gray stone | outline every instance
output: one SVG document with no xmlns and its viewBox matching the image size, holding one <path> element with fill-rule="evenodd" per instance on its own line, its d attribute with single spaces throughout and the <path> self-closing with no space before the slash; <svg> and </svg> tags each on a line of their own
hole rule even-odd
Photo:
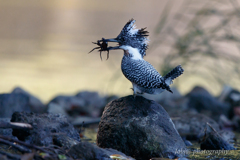
<svg viewBox="0 0 240 160">
<path fill-rule="evenodd" d="M 236 142 L 235 141 L 236 138 L 235 135 L 232 131 L 222 130 L 218 132 L 224 140 L 230 143 Z"/>
<path fill-rule="evenodd" d="M 14 112 L 19 111 L 19 112 L 23 111 L 27 112 L 31 112 L 31 107 L 29 103 L 29 97 L 22 93 L 15 93 L 13 94 L 0 94 L 0 117 L 3 118 L 10 118 Z"/>
<path fill-rule="evenodd" d="M 25 95 L 29 98 L 29 104 L 32 112 L 39 113 L 45 113 L 47 111 L 47 107 L 36 97 L 26 91 L 19 87 L 16 87 L 12 92 L 12 94 L 21 93 Z"/>
<path fill-rule="evenodd" d="M 188 138 L 186 139 L 195 140 L 199 140 L 204 134 L 204 130 L 208 122 L 211 126 L 216 130 L 219 131 L 220 129 L 218 123 L 216 122 L 212 119 L 202 114 L 188 113 L 186 113 L 174 118 L 172 118 L 176 128 L 181 136 Z"/>
<path fill-rule="evenodd" d="M 113 101 L 108 104 L 105 108 L 99 125 L 99 129 L 97 137 L 97 143 L 99 147 L 106 148 L 112 148 L 122 152 L 139 160 L 144 159 L 149 159 L 153 157 L 164 157 L 169 158 L 180 157 L 184 155 L 177 155 L 175 150 L 182 150 L 187 149 L 182 139 L 175 128 L 175 127 L 167 112 L 165 111 L 163 107 L 154 101 L 143 98 L 138 96 L 134 98 L 133 96 L 128 96 Z"/>
<path fill-rule="evenodd" d="M 212 118 L 217 121 L 218 121 L 221 114 L 228 116 L 230 111 L 230 105 L 226 103 L 224 103 L 220 101 L 216 98 L 211 95 L 207 90 L 201 87 L 195 87 L 191 92 L 186 95 L 187 98 L 189 98 L 188 107 L 189 108 L 193 108 L 197 110 L 198 112 L 208 116 Z"/>
<path fill-rule="evenodd" d="M 60 142 L 56 145 L 62 146 L 67 143 L 73 145 L 80 141 L 80 138 L 78 133 L 75 129 L 72 124 L 70 124 L 65 116 L 58 114 L 46 114 L 48 113 L 40 114 L 35 113 L 19 112 L 15 112 L 12 117 L 11 122 L 21 122 L 31 124 L 33 128 L 32 130 L 14 129 L 12 134 L 17 137 L 20 140 L 27 142 L 31 144 L 43 146 L 48 146 L 54 144 L 53 139 L 59 139 L 55 136 L 61 136 L 58 141 L 56 142 Z M 68 136 L 72 139 L 74 139 L 76 143 L 71 143 L 74 141 L 67 142 L 63 142 L 64 138 L 62 138 L 62 135 Z M 67 141 L 70 139 L 66 138 L 64 139 Z M 62 145 L 58 145 L 62 142 L 63 143 Z"/>
<path fill-rule="evenodd" d="M 10 128 L 5 129 L 1 128 L 0 129 L 0 135 L 13 137 L 12 134 L 12 129 Z M 10 122 L 10 118 L 0 118 L 0 122 Z"/>
<path fill-rule="evenodd" d="M 92 117 L 100 117 L 102 113 L 103 109 L 107 102 L 107 98 L 105 97 L 100 96 L 97 92 L 93 92 L 83 91 L 84 92 L 79 92 L 78 94 L 74 96 L 68 95 L 60 95 L 51 100 L 48 105 L 52 113 L 57 112 L 61 112 L 64 110 L 69 116 L 73 117 L 81 115 Z M 58 106 L 64 109 L 57 109 L 56 110 L 57 105 Z M 52 110 L 55 108 L 56 111 Z M 54 103 L 54 107 L 53 105 Z"/>
</svg>

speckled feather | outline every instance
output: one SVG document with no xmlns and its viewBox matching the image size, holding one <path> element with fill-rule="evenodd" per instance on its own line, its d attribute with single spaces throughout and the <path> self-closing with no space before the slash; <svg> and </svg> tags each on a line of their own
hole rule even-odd
<svg viewBox="0 0 240 160">
<path fill-rule="evenodd" d="M 124 56 L 122 60 L 122 63 L 121 68 L 124 75 L 127 79 L 136 84 L 139 86 L 146 88 L 161 88 L 163 83 L 163 79 L 162 77 L 150 63 L 144 60 L 134 60 L 129 57 L 125 56 Z"/>
</svg>

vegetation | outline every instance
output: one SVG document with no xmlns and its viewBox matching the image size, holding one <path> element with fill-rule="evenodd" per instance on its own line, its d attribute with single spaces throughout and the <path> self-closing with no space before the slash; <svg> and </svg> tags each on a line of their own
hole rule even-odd
<svg viewBox="0 0 240 160">
<path fill-rule="evenodd" d="M 184 0 L 178 10 L 173 9 L 173 5 L 174 1 L 169 1 L 164 8 L 159 21 L 155 30 L 154 36 L 155 36 L 149 48 L 150 52 L 159 47 L 162 51 L 161 56 L 162 61 L 160 66 L 162 75 L 164 75 L 176 65 L 181 64 L 186 71 L 184 74 L 189 75 L 200 76 L 207 79 L 211 84 L 219 87 L 224 84 L 228 84 L 239 89 L 240 75 L 240 37 L 239 33 L 240 9 L 238 2 L 234 0 L 224 1 L 226 0 L 205 1 L 193 0 Z"/>
</svg>

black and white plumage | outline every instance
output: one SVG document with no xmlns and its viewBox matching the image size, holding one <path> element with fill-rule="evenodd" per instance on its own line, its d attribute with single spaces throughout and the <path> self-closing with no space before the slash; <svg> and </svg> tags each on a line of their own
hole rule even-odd
<svg viewBox="0 0 240 160">
<path fill-rule="evenodd" d="M 117 42 L 120 46 L 113 47 L 109 47 L 104 50 L 99 51 L 107 51 L 117 49 L 121 49 L 125 52 L 122 60 L 121 67 L 122 72 L 127 79 L 132 82 L 133 86 L 134 95 L 146 93 L 151 94 L 158 94 L 166 90 L 172 92 L 169 86 L 173 80 L 182 74 L 184 70 L 180 65 L 176 67 L 166 75 L 163 78 L 152 65 L 148 62 L 142 58 L 146 55 L 146 51 L 148 47 L 147 31 L 145 29 L 147 28 L 136 29 L 134 24 L 135 20 L 131 19 L 124 27 L 120 33 L 116 38 L 112 39 L 104 39 L 104 43 L 111 42 Z"/>
</svg>

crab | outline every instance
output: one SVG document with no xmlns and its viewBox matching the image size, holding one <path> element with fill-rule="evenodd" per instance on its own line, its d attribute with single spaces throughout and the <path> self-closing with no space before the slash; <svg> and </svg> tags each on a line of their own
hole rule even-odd
<svg viewBox="0 0 240 160">
<path fill-rule="evenodd" d="M 98 40 L 97 42 L 93 42 L 91 43 L 96 44 L 100 47 L 96 47 L 92 49 L 89 53 L 90 53 L 96 49 L 100 49 L 98 50 L 100 53 L 100 57 L 102 61 L 102 54 L 101 56 L 102 51 L 107 51 L 107 59 L 105 60 L 108 60 L 109 56 L 109 50 L 107 40 L 106 42 L 104 38 L 101 39 L 103 40 Z"/>
</svg>

